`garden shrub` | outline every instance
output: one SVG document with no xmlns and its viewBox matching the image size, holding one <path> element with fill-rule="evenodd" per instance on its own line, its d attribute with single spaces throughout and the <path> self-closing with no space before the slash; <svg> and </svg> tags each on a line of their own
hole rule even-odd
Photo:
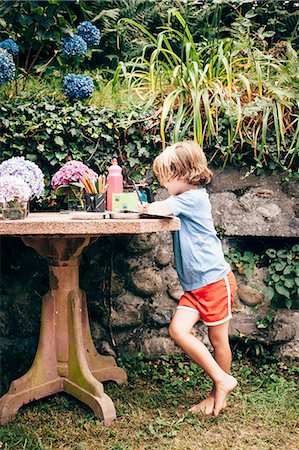
<svg viewBox="0 0 299 450">
<path fill-rule="evenodd" d="M 23 156 L 39 165 L 46 177 L 46 196 L 51 204 L 50 179 L 55 172 L 69 159 L 81 160 L 99 173 L 106 171 L 114 154 L 118 156 L 121 164 L 129 174 L 137 178 L 145 177 L 155 155 L 160 152 L 161 145 L 158 130 L 153 119 L 148 119 L 146 114 L 137 109 L 132 112 L 101 108 L 78 101 L 73 104 L 61 101 L 30 100 L 22 101 L 16 97 L 14 102 L 2 102 L 0 109 L 0 162 L 14 156 Z"/>
<path fill-rule="evenodd" d="M 231 25 L 240 14 L 245 15 L 253 6 L 252 1 L 236 0 L 227 1 L 193 0 L 184 1 L 180 0 L 150 0 L 75 0 L 21 1 L 1 1 L 0 8 L 0 36 L 4 39 L 10 36 L 20 44 L 20 66 L 28 72 L 32 73 L 49 58 L 65 34 L 71 35 L 72 28 L 84 20 L 92 20 L 92 23 L 100 28 L 102 37 L 101 44 L 89 66 L 115 68 L 119 60 L 129 60 L 133 57 L 139 55 L 148 41 L 141 32 L 136 34 L 135 30 L 127 27 L 119 20 L 125 17 L 134 19 L 151 33 L 155 34 L 157 29 L 167 23 L 171 24 L 168 14 L 171 8 L 177 8 L 187 22 L 193 35 L 207 42 L 227 36 Z M 254 30 L 262 29 L 266 25 L 275 34 L 268 39 L 270 45 L 281 40 L 291 40 L 296 49 L 298 45 L 298 11 L 296 7 L 296 2 L 270 0 L 254 2 L 255 19 L 253 25 Z"/>
<path fill-rule="evenodd" d="M 266 279 L 267 287 L 265 293 L 268 299 L 271 300 L 273 306 L 276 307 L 287 306 L 287 308 L 291 308 L 297 299 L 298 302 L 299 296 L 299 243 L 290 249 L 283 249 L 277 250 L 273 249 L 269 249 L 265 252 L 268 258 L 268 275 Z"/>
<path fill-rule="evenodd" d="M 241 251 L 233 247 L 225 254 L 227 260 L 240 274 L 245 276 L 246 282 L 249 282 L 255 273 L 257 267 L 268 267 L 268 273 L 264 280 L 266 286 L 264 290 L 265 297 L 271 302 L 271 306 L 275 309 L 279 307 L 285 307 L 290 308 L 294 306 L 299 298 L 299 245 L 296 244 L 291 247 L 287 245 L 279 249 L 269 248 L 260 254 L 249 250 Z"/>
<path fill-rule="evenodd" d="M 263 167 L 297 170 L 299 161 L 298 154 L 299 146 L 298 83 L 297 73 L 298 56 L 291 44 L 282 41 L 278 47 L 267 48 L 267 39 L 274 33 L 265 29 L 252 33 L 255 15 L 253 10 L 237 19 L 231 26 L 230 36 L 210 42 L 203 42 L 195 39 L 187 23 L 178 10 L 172 9 L 169 16 L 177 20 L 173 26 L 164 26 L 157 36 L 150 34 L 148 30 L 130 18 L 122 21 L 144 34 L 150 41 L 138 58 L 126 63 L 120 63 L 113 80 L 113 86 L 127 88 L 129 96 L 136 93 L 144 103 L 144 108 L 155 107 L 160 117 L 162 143 L 165 148 L 166 142 L 165 130 L 172 128 L 172 141 L 176 142 L 190 136 L 201 145 L 204 146 L 210 160 L 221 159 L 224 166 L 227 163 L 251 165 L 251 160 L 256 168 Z"/>
</svg>

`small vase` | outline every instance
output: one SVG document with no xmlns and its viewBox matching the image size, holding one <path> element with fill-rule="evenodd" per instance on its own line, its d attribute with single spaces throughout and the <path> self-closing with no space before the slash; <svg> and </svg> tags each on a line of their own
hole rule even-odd
<svg viewBox="0 0 299 450">
<path fill-rule="evenodd" d="M 85 205 L 83 199 L 84 198 L 70 197 L 69 197 L 67 201 L 68 209 L 70 211 L 84 211 L 85 209 Z"/>
<path fill-rule="evenodd" d="M 2 218 L 5 220 L 17 220 L 24 219 L 27 217 L 29 208 L 28 207 L 28 201 L 18 200 L 20 199 L 15 199 L 10 201 L 6 202 L 2 205 Z"/>
</svg>

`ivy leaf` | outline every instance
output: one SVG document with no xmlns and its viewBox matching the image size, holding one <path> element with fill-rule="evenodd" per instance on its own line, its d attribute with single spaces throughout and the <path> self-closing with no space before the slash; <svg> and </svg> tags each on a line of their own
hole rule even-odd
<svg viewBox="0 0 299 450">
<path fill-rule="evenodd" d="M 65 152 L 56 152 L 55 155 L 58 161 L 62 161 L 67 157 L 67 153 Z"/>
<path fill-rule="evenodd" d="M 37 149 L 39 152 L 43 152 L 45 149 L 45 148 L 44 144 L 38 144 Z"/>
<path fill-rule="evenodd" d="M 64 145 L 64 141 L 62 137 L 61 136 L 57 136 L 54 138 L 54 142 L 59 146 L 62 147 Z"/>
</svg>

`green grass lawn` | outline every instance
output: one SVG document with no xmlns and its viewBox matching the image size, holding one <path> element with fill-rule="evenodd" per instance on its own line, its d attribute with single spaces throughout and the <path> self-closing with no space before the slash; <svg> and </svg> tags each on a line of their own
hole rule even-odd
<svg viewBox="0 0 299 450">
<path fill-rule="evenodd" d="M 12 422 L 2 427 L 0 431 L 0 449 L 32 450 L 43 449 L 116 450 L 168 449 L 173 450 L 218 450 L 231 449 L 235 450 L 298 449 L 299 435 L 299 400 L 298 387 L 299 369 L 297 365 L 271 359 L 255 360 L 240 359 L 233 363 L 233 373 L 238 379 L 239 385 L 229 399 L 228 407 L 217 419 L 202 414 L 195 416 L 187 412 L 189 407 L 206 396 L 211 386 L 210 381 L 195 364 L 181 357 L 175 356 L 147 362 L 140 360 L 125 360 L 130 382 L 127 386 L 118 386 L 113 383 L 105 383 L 105 390 L 115 403 L 118 419 L 109 427 L 104 427 L 101 421 L 93 415 L 88 408 L 65 394 L 61 394 L 23 406 Z"/>
</svg>

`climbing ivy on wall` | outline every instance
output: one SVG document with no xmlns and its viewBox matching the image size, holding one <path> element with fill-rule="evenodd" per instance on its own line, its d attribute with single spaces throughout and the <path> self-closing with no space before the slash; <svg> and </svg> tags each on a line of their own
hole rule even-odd
<svg viewBox="0 0 299 450">
<path fill-rule="evenodd" d="M 46 177 L 46 195 L 50 200 L 50 193 L 49 180 L 56 170 L 69 159 L 81 160 L 100 173 L 106 170 L 114 153 L 118 156 L 122 165 L 128 173 L 138 179 L 145 177 L 155 155 L 160 152 L 161 147 L 158 129 L 153 119 L 149 119 L 142 111 L 137 110 L 130 114 L 130 121 L 128 112 L 93 106 L 79 101 L 74 103 L 61 102 L 33 101 L 22 102 L 16 99 L 15 103 L 3 102 L 0 107 L 0 162 L 13 156 L 24 156 L 28 159 L 36 162 L 43 171 Z"/>
</svg>

